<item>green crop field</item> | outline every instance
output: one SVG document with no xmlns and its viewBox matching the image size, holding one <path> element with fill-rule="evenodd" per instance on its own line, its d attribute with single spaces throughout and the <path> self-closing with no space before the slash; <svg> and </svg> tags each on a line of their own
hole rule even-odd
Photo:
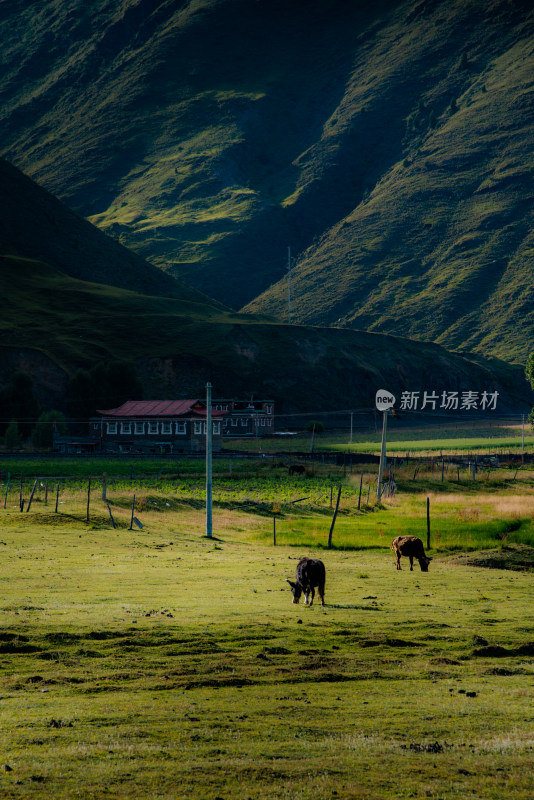
<svg viewBox="0 0 534 800">
<path fill-rule="evenodd" d="M 397 494 L 378 505 L 372 495 L 358 506 L 360 475 L 322 473 L 289 479 L 286 470 L 258 465 L 216 472 L 214 483 L 213 539 L 205 536 L 201 465 L 175 476 L 148 470 L 146 476 L 123 474 L 107 480 L 107 505 L 102 499 L 102 481 L 80 475 L 55 482 L 51 463 L 48 481 L 35 481 L 35 471 L 23 477 L 24 511 L 20 512 L 20 483 L 2 484 L 1 530 L 0 675 L 2 762 L 0 796 L 8 798 L 194 798 L 200 800 L 263 798 L 405 798 L 530 798 L 534 747 L 532 706 L 534 635 L 531 612 L 534 559 L 534 473 L 527 469 L 457 482 L 428 470 L 416 477 L 399 476 Z M 288 583 L 302 554 L 322 557 L 327 569 L 326 606 L 292 605 Z M 414 533 L 426 541 L 426 497 L 431 508 L 431 562 L 428 574 L 405 563 L 398 573 L 389 544 L 398 533 Z M 340 506 L 329 550 L 332 487 L 342 486 Z M 376 477 L 369 467 L 361 483 L 371 486 Z M 130 525 L 134 493 L 136 517 L 144 528 Z"/>
</svg>

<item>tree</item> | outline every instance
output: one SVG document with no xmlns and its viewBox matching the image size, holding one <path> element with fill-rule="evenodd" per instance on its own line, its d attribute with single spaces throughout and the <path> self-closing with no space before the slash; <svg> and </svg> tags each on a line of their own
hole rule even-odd
<svg viewBox="0 0 534 800">
<path fill-rule="evenodd" d="M 129 399 L 142 399 L 142 387 L 137 376 L 134 364 L 130 362 L 120 361 L 99 362 L 89 370 L 79 369 L 70 379 L 68 388 L 67 405 L 69 414 L 76 419 L 85 420 L 95 415 L 97 410 L 117 407 Z"/>
<path fill-rule="evenodd" d="M 54 410 L 50 410 L 41 414 L 37 421 L 32 434 L 32 442 L 35 447 L 42 449 L 47 449 L 52 448 L 54 439 L 54 431 L 62 435 L 67 432 L 66 418 L 62 412 Z"/>
<path fill-rule="evenodd" d="M 324 424 L 319 421 L 311 421 L 307 424 L 306 429 L 308 431 L 314 432 L 317 434 L 324 432 Z"/>
<path fill-rule="evenodd" d="M 34 392 L 33 380 L 29 375 L 23 372 L 16 372 L 10 382 L 0 389 L 0 425 L 5 431 L 9 420 L 18 420 L 20 427 L 20 434 L 25 438 L 30 436 L 35 421 L 41 413 L 41 409 Z"/>
<path fill-rule="evenodd" d="M 8 426 L 5 432 L 4 439 L 4 444 L 7 449 L 12 451 L 20 448 L 22 440 L 21 437 L 17 421 L 13 419 Z"/>
</svg>

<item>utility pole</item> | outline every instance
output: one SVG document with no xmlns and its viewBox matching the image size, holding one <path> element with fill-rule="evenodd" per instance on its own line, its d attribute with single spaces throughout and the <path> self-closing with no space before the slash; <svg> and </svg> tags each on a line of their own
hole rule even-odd
<svg viewBox="0 0 534 800">
<path fill-rule="evenodd" d="M 288 247 L 288 319 L 290 325 L 291 323 L 291 249 L 292 248 Z"/>
<path fill-rule="evenodd" d="M 213 539 L 212 534 L 212 439 L 211 384 L 209 381 L 206 385 L 206 403 L 207 407 L 206 420 L 206 536 Z"/>
<path fill-rule="evenodd" d="M 382 437 L 379 469 L 377 487 L 377 494 L 378 502 L 381 502 L 382 488 L 382 478 L 386 460 L 386 445 L 387 423 L 387 417 L 389 409 L 393 408 L 395 401 L 395 397 L 389 392 L 385 390 L 378 390 L 376 394 L 375 405 L 376 405 L 375 418 L 376 420 L 376 410 L 381 411 L 383 415 Z"/>
<path fill-rule="evenodd" d="M 386 453 L 387 418 L 388 410 L 382 411 L 383 415 L 382 438 L 378 478 L 377 491 L 377 498 L 380 503 L 382 492 L 382 482 L 383 472 L 385 467 Z"/>
</svg>

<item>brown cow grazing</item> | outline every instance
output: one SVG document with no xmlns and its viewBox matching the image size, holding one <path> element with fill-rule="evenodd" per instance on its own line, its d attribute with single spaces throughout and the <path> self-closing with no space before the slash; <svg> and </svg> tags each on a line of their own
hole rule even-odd
<svg viewBox="0 0 534 800">
<path fill-rule="evenodd" d="M 305 595 L 305 605 L 312 606 L 315 593 L 315 587 L 317 587 L 320 600 L 324 607 L 325 575 L 325 568 L 323 562 L 317 559 L 307 557 L 300 560 L 297 566 L 296 573 L 296 581 L 294 582 L 287 580 L 291 587 L 293 595 L 293 603 L 298 604 L 303 592 Z"/>
<path fill-rule="evenodd" d="M 396 559 L 396 566 L 397 570 L 401 570 L 400 561 L 401 556 L 409 557 L 410 563 L 410 570 L 413 570 L 413 559 L 416 558 L 419 562 L 421 571 L 428 572 L 428 566 L 432 558 L 425 555 L 423 544 L 420 538 L 413 536 L 398 536 L 393 541 L 390 548 L 395 551 Z"/>
</svg>

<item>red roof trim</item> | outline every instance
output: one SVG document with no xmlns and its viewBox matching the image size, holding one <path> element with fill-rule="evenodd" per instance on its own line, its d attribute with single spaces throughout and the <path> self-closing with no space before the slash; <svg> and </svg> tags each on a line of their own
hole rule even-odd
<svg viewBox="0 0 534 800">
<path fill-rule="evenodd" d="M 103 410 L 98 410 L 98 413 L 105 417 L 136 418 L 141 417 L 170 417 L 183 416 L 187 414 L 193 414 L 206 417 L 207 409 L 197 398 L 193 400 L 163 401 L 128 401 L 118 408 Z M 212 417 L 222 417 L 226 412 L 212 410 Z"/>
</svg>

